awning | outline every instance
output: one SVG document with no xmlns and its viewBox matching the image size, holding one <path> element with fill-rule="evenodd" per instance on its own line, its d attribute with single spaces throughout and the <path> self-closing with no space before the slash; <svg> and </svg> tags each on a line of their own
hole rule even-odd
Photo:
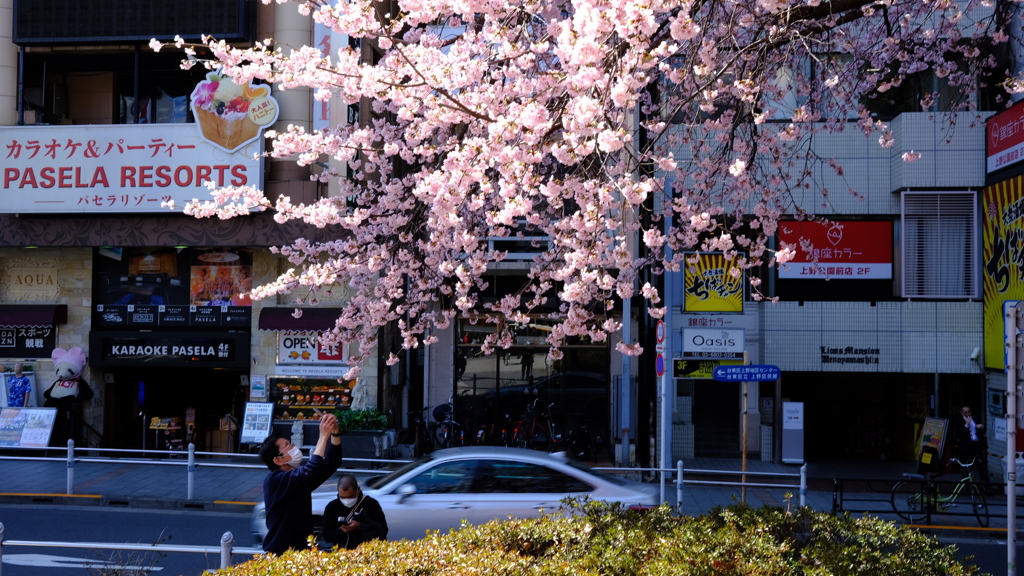
<svg viewBox="0 0 1024 576">
<path fill-rule="evenodd" d="M 67 323 L 67 305 L 61 304 L 59 305 L 0 305 L 0 326 L 7 327 L 44 327 Z"/>
<path fill-rule="evenodd" d="M 274 308 L 270 307 L 261 309 L 257 328 L 262 330 L 283 331 L 324 331 L 332 329 L 341 312 L 341 308 L 302 308 L 302 314 L 300 318 L 293 317 L 294 307 L 282 307 Z"/>
</svg>

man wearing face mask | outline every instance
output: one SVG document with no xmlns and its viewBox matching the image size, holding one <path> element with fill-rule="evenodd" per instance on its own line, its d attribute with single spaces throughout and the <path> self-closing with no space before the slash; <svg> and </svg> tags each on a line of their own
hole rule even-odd
<svg viewBox="0 0 1024 576">
<path fill-rule="evenodd" d="M 341 441 L 336 417 L 332 414 L 324 414 L 319 423 L 319 439 L 308 461 L 304 464 L 301 450 L 287 439 L 276 435 L 269 436 L 260 447 L 260 458 L 272 472 L 264 480 L 264 496 L 268 534 L 262 545 L 265 551 L 280 554 L 290 549 L 297 550 L 307 549 L 307 539 L 313 529 L 311 493 L 331 476 L 340 466 L 342 456 Z"/>
<path fill-rule="evenodd" d="M 375 539 L 385 540 L 388 532 L 388 528 L 385 515 L 379 503 L 371 497 L 364 495 L 358 485 L 356 478 L 351 475 L 344 475 L 338 481 L 338 498 L 327 504 L 324 513 L 323 537 L 326 541 L 346 549 L 353 549 L 364 542 Z"/>
</svg>

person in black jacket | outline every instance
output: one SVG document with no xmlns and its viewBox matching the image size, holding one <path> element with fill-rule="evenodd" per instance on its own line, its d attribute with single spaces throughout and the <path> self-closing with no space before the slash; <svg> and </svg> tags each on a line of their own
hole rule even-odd
<svg viewBox="0 0 1024 576">
<path fill-rule="evenodd" d="M 345 549 L 354 549 L 362 543 L 374 539 L 386 540 L 388 529 L 385 515 L 379 503 L 371 497 L 365 495 L 359 487 L 356 478 L 351 475 L 343 475 L 338 482 L 338 498 L 327 504 L 324 513 L 324 524 L 322 534 L 325 541 Z"/>
<path fill-rule="evenodd" d="M 272 435 L 265 440 L 260 450 L 260 458 L 271 471 L 264 481 L 264 496 L 268 534 L 263 544 L 264 551 L 281 554 L 288 550 L 307 549 L 307 539 L 313 531 L 312 502 L 311 493 L 328 479 L 339 468 L 342 457 L 341 441 L 336 417 L 332 414 L 324 414 L 319 425 L 319 439 L 308 461 L 304 464 L 301 450 L 283 437 Z"/>
</svg>

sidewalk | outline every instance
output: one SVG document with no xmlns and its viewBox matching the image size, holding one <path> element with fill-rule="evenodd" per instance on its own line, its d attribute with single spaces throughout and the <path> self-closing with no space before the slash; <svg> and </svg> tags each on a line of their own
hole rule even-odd
<svg viewBox="0 0 1024 576">
<path fill-rule="evenodd" d="M 229 459 L 198 459 L 194 474 L 193 499 L 188 499 L 188 468 L 186 459 L 153 460 L 146 464 L 77 462 L 73 469 L 72 495 L 68 495 L 68 469 L 65 461 L 58 459 L 44 461 L 0 458 L 0 503 L 50 502 L 70 504 L 240 511 L 248 511 L 253 504 L 262 500 L 262 482 L 268 471 L 254 456 L 240 455 Z M 721 476 L 698 472 L 702 470 L 741 470 L 740 459 L 695 459 L 684 463 L 685 486 L 683 508 L 685 514 L 699 514 L 740 500 L 742 490 L 737 486 L 699 486 L 696 481 L 740 482 L 740 476 Z M 832 478 L 899 478 L 901 472 L 909 470 L 911 463 L 872 462 L 869 467 L 861 462 L 809 463 L 807 504 L 816 510 L 828 511 L 832 510 Z M 747 488 L 747 502 L 752 505 L 786 505 L 786 493 L 792 494 L 791 505 L 799 505 L 799 478 L 747 475 L 747 483 L 792 484 L 792 488 Z M 750 460 L 747 464 L 747 472 L 799 475 L 801 467 Z M 666 482 L 666 500 L 675 505 L 676 487 L 670 476 Z M 364 470 L 368 463 L 352 461 L 342 463 L 342 468 Z M 649 471 L 644 479 L 659 484 L 658 477 Z"/>
</svg>

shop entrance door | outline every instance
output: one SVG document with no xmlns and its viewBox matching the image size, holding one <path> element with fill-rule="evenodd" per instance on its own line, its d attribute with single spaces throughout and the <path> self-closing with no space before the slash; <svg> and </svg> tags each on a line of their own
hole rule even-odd
<svg viewBox="0 0 1024 576">
<path fill-rule="evenodd" d="M 221 429 L 221 420 L 230 415 L 236 418 L 240 415 L 244 398 L 244 389 L 240 386 L 242 372 L 230 370 L 215 370 L 162 368 L 149 371 L 126 369 L 113 371 L 114 383 L 107 386 L 114 392 L 106 397 L 114 399 L 110 410 L 112 421 L 108 427 L 112 434 L 111 445 L 134 448 L 186 450 L 189 442 L 195 443 L 197 451 L 224 451 L 231 444 Z M 190 427 L 187 418 L 194 415 L 194 427 Z"/>
</svg>

